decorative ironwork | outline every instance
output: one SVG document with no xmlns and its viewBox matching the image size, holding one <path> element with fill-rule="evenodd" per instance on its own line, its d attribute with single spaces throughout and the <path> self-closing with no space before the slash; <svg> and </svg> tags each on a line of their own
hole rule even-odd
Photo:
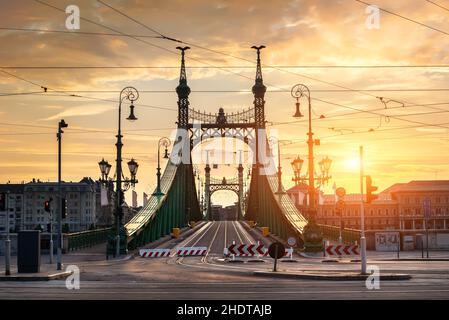
<svg viewBox="0 0 449 320">
<path fill-rule="evenodd" d="M 185 51 L 191 48 L 188 47 L 177 47 L 176 49 L 181 50 L 181 66 L 179 84 L 176 89 L 178 97 L 178 127 L 182 128 L 186 128 L 188 125 L 188 121 L 189 117 L 188 115 L 189 107 L 188 109 L 189 104 L 188 97 L 191 91 L 187 83 L 187 78 L 185 68 Z"/>
<path fill-rule="evenodd" d="M 233 177 L 235 178 L 228 179 L 224 177 L 220 179 L 218 178 L 216 178 L 210 177 L 210 184 L 213 185 L 215 184 L 220 185 L 226 185 L 238 184 L 239 182 L 238 177 Z"/>
<path fill-rule="evenodd" d="M 191 124 L 195 123 L 206 124 L 250 124 L 255 122 L 255 108 L 249 108 L 240 112 L 234 113 L 224 113 L 224 108 L 220 108 L 218 113 L 208 113 L 199 111 L 189 107 L 189 123 Z M 226 121 L 221 123 L 217 120 L 223 118 L 223 115 Z M 223 111 L 221 114 L 220 111 Z"/>
</svg>

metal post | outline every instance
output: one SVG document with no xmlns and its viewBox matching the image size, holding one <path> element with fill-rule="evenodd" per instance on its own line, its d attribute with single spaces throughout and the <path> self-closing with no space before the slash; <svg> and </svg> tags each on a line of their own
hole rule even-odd
<svg viewBox="0 0 449 320">
<path fill-rule="evenodd" d="M 425 220 L 426 236 L 426 257 L 429 258 L 429 241 L 428 228 L 427 224 L 428 220 L 426 218 Z"/>
<path fill-rule="evenodd" d="M 341 245 L 343 241 L 342 236 L 342 218 L 343 210 L 340 210 L 340 219 L 339 223 L 340 221 L 339 230 L 339 244 Z"/>
<path fill-rule="evenodd" d="M 5 275 L 8 276 L 11 274 L 10 269 L 11 249 L 10 233 L 9 218 L 9 191 L 7 191 L 6 196 L 5 202 L 6 206 L 6 234 L 7 236 L 5 242 Z"/>
<path fill-rule="evenodd" d="M 58 131 L 57 135 L 58 145 L 58 197 L 56 197 L 57 201 L 57 206 L 58 210 L 57 217 L 57 226 L 58 230 L 57 243 L 57 270 L 62 270 L 62 245 L 63 247 L 62 240 L 63 242 L 62 235 L 62 201 L 61 174 L 62 168 L 61 170 L 62 150 L 62 138 L 63 128 L 68 126 L 63 119 L 58 123 Z"/>
<path fill-rule="evenodd" d="M 422 253 L 422 259 L 424 259 L 424 244 L 423 237 L 421 237 L 421 247 L 422 251 L 421 249 Z"/>
<path fill-rule="evenodd" d="M 397 234 L 399 234 L 398 239 L 397 254 L 397 259 L 401 258 L 400 257 L 400 240 L 401 236 L 400 238 L 400 233 Z"/>
<path fill-rule="evenodd" d="M 50 249 L 49 256 L 50 264 L 53 264 L 53 249 L 54 251 L 53 244 L 53 225 L 52 227 L 53 217 L 52 211 L 50 208 L 50 241 L 49 245 Z"/>
<path fill-rule="evenodd" d="M 122 136 L 121 133 L 121 106 L 123 98 L 122 99 L 122 94 L 126 88 L 120 93 L 120 97 L 118 113 L 118 128 L 116 148 L 117 149 L 116 166 L 116 208 L 115 212 L 116 224 L 116 251 L 115 256 L 119 258 L 120 252 L 120 226 L 122 198 L 122 192 L 121 188 L 122 182 L 122 169 L 121 165 L 122 161 L 122 155 L 121 153 L 123 145 L 121 141 Z"/>
<path fill-rule="evenodd" d="M 273 272 L 276 272 L 277 270 L 277 263 L 278 249 L 278 245 L 276 245 L 275 248 L 275 256 L 274 263 Z"/>
<path fill-rule="evenodd" d="M 363 146 L 360 146 L 360 177 L 361 199 L 361 236 L 360 240 L 361 250 L 360 249 L 361 255 L 361 274 L 366 274 L 366 263 L 367 265 L 366 248 L 365 228 L 364 221 L 364 201 L 363 197 L 364 191 L 363 185 L 364 181 L 364 177 L 363 156 Z"/>
<path fill-rule="evenodd" d="M 160 159 L 160 141 L 159 139 L 158 146 L 158 158 L 157 175 L 157 188 L 156 193 L 157 195 L 161 195 L 161 185 L 160 187 L 161 180 L 161 176 Z"/>
</svg>

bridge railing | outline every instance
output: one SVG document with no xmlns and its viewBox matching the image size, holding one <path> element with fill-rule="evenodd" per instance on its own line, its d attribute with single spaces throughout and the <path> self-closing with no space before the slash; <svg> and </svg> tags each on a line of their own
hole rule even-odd
<svg viewBox="0 0 449 320">
<path fill-rule="evenodd" d="M 95 245 L 107 242 L 108 235 L 111 231 L 111 228 L 103 228 L 105 229 L 100 229 L 84 231 L 80 232 L 65 234 L 64 237 L 64 246 L 67 252 L 81 249 L 91 247 Z"/>
<path fill-rule="evenodd" d="M 340 228 L 336 226 L 332 226 L 319 224 L 318 225 L 320 228 L 324 238 L 325 238 L 329 240 L 333 240 L 338 241 L 340 233 Z M 342 238 L 344 242 L 348 242 L 353 243 L 356 241 L 358 242 L 360 241 L 361 231 L 356 229 L 345 228 L 343 229 L 342 230 Z"/>
</svg>

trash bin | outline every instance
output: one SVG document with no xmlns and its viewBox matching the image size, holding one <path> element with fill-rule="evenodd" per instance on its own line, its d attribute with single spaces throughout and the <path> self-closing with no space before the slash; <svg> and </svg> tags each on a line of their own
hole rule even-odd
<svg viewBox="0 0 449 320">
<path fill-rule="evenodd" d="M 41 249 L 40 244 L 41 232 L 39 231 L 19 231 L 18 235 L 17 244 L 17 261 L 18 273 L 36 273 L 40 272 L 40 263 Z"/>
</svg>

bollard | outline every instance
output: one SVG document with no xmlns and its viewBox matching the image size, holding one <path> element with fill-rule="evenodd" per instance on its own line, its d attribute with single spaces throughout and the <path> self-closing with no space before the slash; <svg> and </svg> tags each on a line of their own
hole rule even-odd
<svg viewBox="0 0 449 320">
<path fill-rule="evenodd" d="M 262 227 L 261 230 L 262 228 L 262 233 L 264 237 L 268 237 L 270 233 L 269 230 L 269 228 L 267 227 Z"/>
<path fill-rule="evenodd" d="M 172 234 L 173 238 L 179 238 L 180 234 L 180 229 L 178 228 L 172 228 Z"/>
</svg>

